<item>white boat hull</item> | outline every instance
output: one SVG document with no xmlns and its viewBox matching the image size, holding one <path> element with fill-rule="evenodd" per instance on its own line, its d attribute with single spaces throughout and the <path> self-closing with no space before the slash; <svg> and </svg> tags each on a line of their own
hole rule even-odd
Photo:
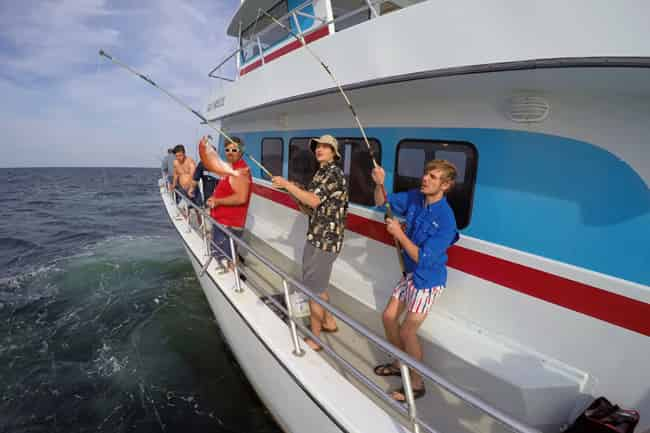
<svg viewBox="0 0 650 433">
<path fill-rule="evenodd" d="M 261 399 L 281 428 L 287 432 L 364 432 L 397 433 L 409 431 L 400 424 L 336 371 L 318 354 L 306 348 L 304 356 L 294 355 L 288 326 L 262 301 L 257 293 L 244 285 L 242 292 L 235 292 L 235 282 L 233 273 L 219 274 L 214 260 L 207 268 L 205 274 L 200 273 L 207 260 L 205 244 L 200 235 L 189 227 L 185 219 L 176 217 L 177 210 L 168 194 L 161 189 L 163 201 L 172 223 L 179 235 L 218 324 L 240 366 Z"/>
<path fill-rule="evenodd" d="M 346 431 L 343 427 L 339 426 L 335 418 L 319 405 L 318 400 L 307 391 L 290 371 L 256 332 L 214 279 L 207 273 L 200 277 L 201 266 L 193 252 L 185 244 L 185 248 L 221 331 L 239 364 L 258 395 L 283 430 L 287 432 L 299 432 L 308 431 L 330 433 Z"/>
</svg>

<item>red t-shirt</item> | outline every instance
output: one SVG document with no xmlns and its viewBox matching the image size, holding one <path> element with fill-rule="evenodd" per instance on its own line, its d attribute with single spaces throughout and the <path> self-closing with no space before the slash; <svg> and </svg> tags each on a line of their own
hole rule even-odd
<svg viewBox="0 0 650 433">
<path fill-rule="evenodd" d="M 211 215 L 218 223 L 231 227 L 244 228 L 245 224 L 252 191 L 252 184 L 248 191 L 245 204 L 230 206 L 224 206 L 220 205 L 211 210 Z M 213 193 L 213 197 L 218 198 L 225 198 L 235 193 L 230 184 L 230 175 L 222 177 Z M 242 158 L 233 165 L 233 169 L 249 168 L 247 164 Z M 252 177 L 249 171 L 248 177 L 251 184 L 252 182 Z"/>
</svg>

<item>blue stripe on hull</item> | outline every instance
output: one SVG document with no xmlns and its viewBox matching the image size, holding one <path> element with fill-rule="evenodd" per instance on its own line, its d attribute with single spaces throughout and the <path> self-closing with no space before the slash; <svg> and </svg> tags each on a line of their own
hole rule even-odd
<svg viewBox="0 0 650 433">
<path fill-rule="evenodd" d="M 611 153 L 590 143 L 547 134 L 508 130 L 448 128 L 367 128 L 367 134 L 381 142 L 384 167 L 395 167 L 396 144 L 404 138 L 470 141 L 478 148 L 479 164 L 472 219 L 464 234 L 480 239 L 646 285 L 650 285 L 650 191 L 643 180 L 630 166 Z M 282 137 L 285 145 L 283 175 L 287 175 L 287 167 L 289 140 L 293 137 L 319 136 L 327 132 L 339 136 L 360 136 L 357 129 L 344 128 L 246 133 L 239 133 L 247 145 L 247 151 L 260 159 L 260 140 L 265 137 Z M 393 183 L 392 173 L 388 172 L 386 183 L 390 190 Z M 259 170 L 254 169 L 254 174 L 260 178 Z"/>
</svg>

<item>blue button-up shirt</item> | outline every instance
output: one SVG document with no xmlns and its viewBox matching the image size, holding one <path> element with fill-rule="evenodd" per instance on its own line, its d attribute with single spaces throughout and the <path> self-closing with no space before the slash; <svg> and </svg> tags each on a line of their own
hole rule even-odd
<svg viewBox="0 0 650 433">
<path fill-rule="evenodd" d="M 447 275 L 446 263 L 448 258 L 447 253 L 447 248 L 458 240 L 458 233 L 454 214 L 445 197 L 438 201 L 426 206 L 424 196 L 417 188 L 405 192 L 390 194 L 388 200 L 394 214 L 404 217 L 406 221 L 406 235 L 418 248 L 418 262 L 413 261 L 406 251 L 403 252 L 405 268 L 407 273 L 413 273 L 413 281 L 416 289 L 423 289 L 446 285 Z"/>
</svg>

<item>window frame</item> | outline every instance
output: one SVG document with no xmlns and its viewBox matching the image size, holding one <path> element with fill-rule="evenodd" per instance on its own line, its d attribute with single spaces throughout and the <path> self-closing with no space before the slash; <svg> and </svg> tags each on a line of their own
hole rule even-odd
<svg viewBox="0 0 650 433">
<path fill-rule="evenodd" d="M 358 141 L 360 146 L 366 147 L 362 136 L 348 136 L 340 137 L 336 137 L 339 144 L 339 151 L 342 155 L 342 159 L 336 163 L 344 170 L 343 146 L 346 140 L 353 141 Z M 293 140 L 310 140 L 319 137 L 317 136 L 294 136 L 289 139 L 287 166 L 287 178 L 291 180 L 291 168 L 291 163 L 292 159 L 291 154 L 291 144 Z M 376 148 L 374 154 L 378 164 L 381 165 L 381 160 L 383 149 L 382 141 L 375 137 L 368 137 L 368 141 L 376 143 Z M 372 208 L 374 204 L 357 203 L 357 202 L 350 200 L 350 205 L 360 206 Z M 348 192 L 351 197 L 351 183 L 348 181 Z M 377 154 L 379 154 L 379 159 L 377 159 Z M 303 186 L 307 187 L 308 183 Z"/>
<path fill-rule="evenodd" d="M 291 142 L 295 140 L 304 140 L 304 139 L 308 140 L 308 145 L 312 139 L 319 137 L 317 136 L 294 136 L 289 138 L 287 161 L 287 179 L 291 181 L 291 160 L 292 162 L 291 153 Z M 316 160 L 316 172 L 318 168 L 318 164 Z M 302 186 L 307 187 L 308 183 Z M 315 155 L 314 158 L 315 161 Z M 315 175 L 315 170 L 314 173 Z M 311 149 L 310 150 L 311 153 Z"/>
<path fill-rule="evenodd" d="M 280 160 L 280 173 L 275 173 L 270 170 L 274 176 L 283 176 L 284 160 L 284 141 L 283 137 L 279 136 L 272 136 L 268 137 L 263 137 L 260 142 L 260 161 L 262 166 L 266 167 L 264 160 L 264 140 L 280 140 L 281 145 Z M 260 170 L 261 175 L 261 179 L 270 181 L 270 179 L 264 171 Z"/>
<path fill-rule="evenodd" d="M 350 136 L 340 137 L 336 137 L 340 147 L 338 152 L 342 154 L 342 158 L 341 161 L 344 166 L 343 147 L 345 140 L 352 140 L 359 141 L 361 147 L 362 145 L 365 151 L 366 145 L 363 136 Z M 381 140 L 375 137 L 367 137 L 369 142 L 375 142 L 377 145 L 373 154 L 378 165 L 381 165 L 381 161 L 383 154 L 383 146 Z M 352 201 L 352 184 L 349 179 L 349 173 L 348 176 L 348 192 L 350 199 L 350 205 L 369 207 L 374 207 L 374 195 L 372 195 L 372 204 L 359 203 Z M 368 181 L 372 182 L 371 176 Z M 379 158 L 377 158 L 377 154 L 379 154 Z M 370 161 L 371 166 L 372 168 L 372 162 Z"/>
<path fill-rule="evenodd" d="M 278 26 L 271 19 L 266 16 L 259 17 L 245 28 L 241 30 L 239 47 L 240 49 L 241 60 L 245 65 L 259 57 L 263 56 L 266 51 L 291 37 L 290 33 L 284 38 L 274 42 L 267 47 L 262 47 L 262 52 L 259 52 L 259 48 L 257 42 L 257 36 L 272 26 Z M 266 10 L 266 12 L 278 20 L 283 17 L 287 16 L 289 12 L 288 0 L 279 0 Z M 250 57 L 246 58 L 244 55 L 244 49 L 247 48 L 250 44 L 254 44 L 253 53 Z M 256 22 L 261 20 L 264 20 L 268 22 L 267 26 L 259 29 L 259 30 L 255 28 Z M 285 9 L 283 15 L 277 16 L 274 12 L 278 7 L 284 5 Z M 253 34 L 252 31 L 254 29 L 258 31 Z"/>
<path fill-rule="evenodd" d="M 443 150 L 442 143 L 457 146 L 465 146 L 469 151 L 469 158 L 467 152 L 462 152 L 466 154 L 465 172 L 463 175 L 463 185 L 468 185 L 468 193 L 467 211 L 465 225 L 460 222 L 456 210 L 450 200 L 450 204 L 457 220 L 457 226 L 460 231 L 470 226 L 472 218 L 475 192 L 479 161 L 479 153 L 477 147 L 471 142 L 463 140 L 427 139 L 417 138 L 419 139 L 403 138 L 397 144 L 395 148 L 395 153 L 393 177 L 393 192 L 398 192 L 398 182 L 401 177 L 406 177 L 398 175 L 400 149 L 406 142 L 411 143 L 419 143 L 433 145 L 434 155 L 437 150 Z M 435 144 L 440 147 L 434 149 Z M 425 157 L 425 164 L 429 159 Z"/>
</svg>

